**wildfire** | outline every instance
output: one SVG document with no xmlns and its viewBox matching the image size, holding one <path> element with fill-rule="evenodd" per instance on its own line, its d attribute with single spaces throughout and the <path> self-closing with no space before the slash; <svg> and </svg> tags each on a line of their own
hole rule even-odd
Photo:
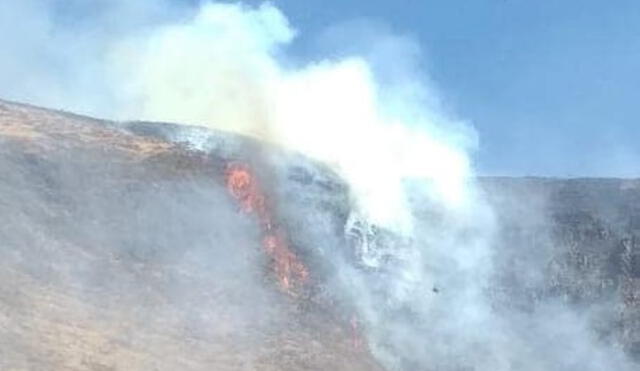
<svg viewBox="0 0 640 371">
<path fill-rule="evenodd" d="M 226 172 L 226 185 L 230 193 L 239 203 L 242 211 L 248 214 L 255 214 L 258 218 L 262 231 L 262 247 L 271 259 L 274 272 L 281 288 L 289 293 L 293 293 L 294 288 L 299 287 L 308 280 L 308 270 L 288 246 L 285 233 L 277 224 L 268 206 L 267 200 L 263 192 L 249 166 L 244 164 L 228 164 Z"/>
<path fill-rule="evenodd" d="M 265 252 L 271 259 L 272 268 L 280 286 L 284 291 L 292 295 L 297 295 L 296 289 L 307 283 L 309 274 L 307 268 L 289 248 L 284 230 L 279 226 L 270 209 L 268 200 L 258 182 L 255 175 L 248 165 L 240 163 L 232 163 L 227 165 L 226 174 L 226 186 L 232 196 L 239 204 L 242 212 L 256 215 L 259 221 L 262 232 L 262 246 Z M 349 320 L 352 348 L 357 351 L 362 351 L 366 346 L 363 340 L 360 322 L 354 313 Z"/>
</svg>

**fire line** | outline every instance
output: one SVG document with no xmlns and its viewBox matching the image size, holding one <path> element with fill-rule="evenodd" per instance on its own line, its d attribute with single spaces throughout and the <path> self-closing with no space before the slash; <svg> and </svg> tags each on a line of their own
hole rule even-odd
<svg viewBox="0 0 640 371">
<path fill-rule="evenodd" d="M 304 285 L 308 279 L 308 269 L 291 250 L 287 242 L 286 234 L 277 223 L 268 205 L 267 199 L 250 167 L 241 163 L 229 163 L 225 175 L 227 188 L 234 199 L 238 201 L 242 212 L 256 215 L 260 224 L 262 235 L 262 246 L 264 250 L 271 259 L 272 266 L 280 287 L 282 289 L 290 294 L 295 294 L 295 289 Z"/>
</svg>

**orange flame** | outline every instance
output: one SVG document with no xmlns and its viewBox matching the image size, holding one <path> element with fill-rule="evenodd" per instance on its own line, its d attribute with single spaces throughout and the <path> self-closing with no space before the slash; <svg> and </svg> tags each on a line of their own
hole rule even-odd
<svg viewBox="0 0 640 371">
<path fill-rule="evenodd" d="M 265 251 L 272 260 L 273 268 L 281 288 L 288 292 L 293 294 L 293 289 L 304 284 L 308 278 L 308 270 L 291 250 L 287 243 L 285 234 L 282 229 L 276 226 L 274 218 L 267 205 L 266 198 L 249 166 L 242 164 L 229 164 L 226 173 L 226 184 L 230 193 L 239 203 L 242 211 L 248 214 L 256 214 L 260 223 L 263 235 L 262 245 Z"/>
</svg>

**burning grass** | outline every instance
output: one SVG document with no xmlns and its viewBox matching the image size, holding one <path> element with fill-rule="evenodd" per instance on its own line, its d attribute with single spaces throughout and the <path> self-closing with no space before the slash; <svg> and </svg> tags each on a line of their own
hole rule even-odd
<svg viewBox="0 0 640 371">
<path fill-rule="evenodd" d="M 269 206 L 268 201 L 254 173 L 248 165 L 240 163 L 229 163 L 226 170 L 226 186 L 230 193 L 238 202 L 243 212 L 256 215 L 260 224 L 262 235 L 262 246 L 264 250 L 271 259 L 273 269 L 281 289 L 291 294 L 295 294 L 307 281 L 309 277 L 308 269 L 290 248 L 287 240 L 285 231 L 277 223 Z"/>
</svg>

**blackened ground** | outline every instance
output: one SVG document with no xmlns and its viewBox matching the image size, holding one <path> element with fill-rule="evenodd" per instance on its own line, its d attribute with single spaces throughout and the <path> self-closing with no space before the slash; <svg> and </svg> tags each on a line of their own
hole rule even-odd
<svg viewBox="0 0 640 371">
<path fill-rule="evenodd" d="M 494 294 L 504 302 L 531 311 L 542 303 L 554 300 L 578 311 L 596 313 L 592 323 L 602 340 L 620 346 L 637 361 L 640 360 L 640 179 L 555 179 L 533 178 L 488 178 L 480 180 L 495 209 L 501 228 L 497 245 L 498 281 Z"/>
</svg>

